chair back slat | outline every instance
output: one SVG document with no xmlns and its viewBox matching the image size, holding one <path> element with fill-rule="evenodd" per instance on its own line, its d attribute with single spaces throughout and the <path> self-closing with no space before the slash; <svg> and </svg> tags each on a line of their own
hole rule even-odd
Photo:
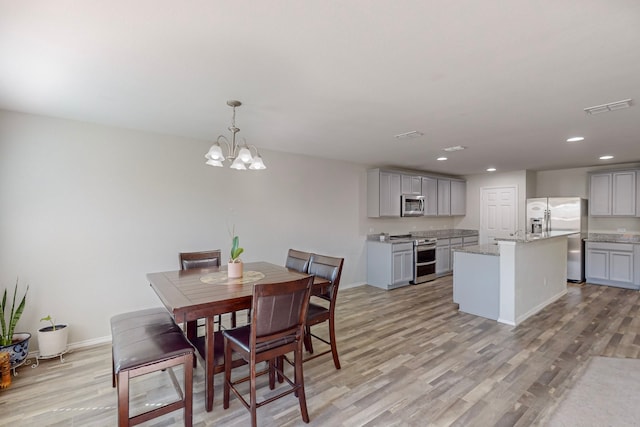
<svg viewBox="0 0 640 427">
<path fill-rule="evenodd" d="M 272 340 L 279 340 L 292 341 L 301 333 L 305 322 L 310 292 L 313 281 L 313 275 L 304 278 L 288 282 L 269 284 L 256 284 L 253 291 L 252 336 L 254 344 Z"/>
<path fill-rule="evenodd" d="M 337 295 L 344 259 L 345 258 L 339 258 L 315 254 L 312 254 L 310 260 L 308 273 L 320 277 L 327 279 L 331 282 L 328 292 L 322 295 L 322 298 L 333 301 Z"/>
<path fill-rule="evenodd" d="M 303 273 L 307 273 L 310 260 L 311 256 L 311 253 L 301 251 L 293 249 L 289 249 L 285 265 L 286 268 L 292 269 Z"/>
<path fill-rule="evenodd" d="M 221 263 L 221 250 L 209 250 L 211 251 L 189 252 L 184 252 L 179 254 L 181 270 L 186 270 L 204 268 L 219 267 Z"/>
</svg>

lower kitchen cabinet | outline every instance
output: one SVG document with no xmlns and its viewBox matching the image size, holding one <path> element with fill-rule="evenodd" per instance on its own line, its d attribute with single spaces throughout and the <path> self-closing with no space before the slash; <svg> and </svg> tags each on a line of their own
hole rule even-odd
<svg viewBox="0 0 640 427">
<path fill-rule="evenodd" d="M 462 247 L 477 245 L 478 243 L 478 234 L 461 237 L 443 238 L 437 238 L 436 249 L 436 275 L 444 275 L 449 274 L 453 271 L 454 251 Z"/>
<path fill-rule="evenodd" d="M 438 238 L 436 245 L 436 275 L 442 275 L 447 274 L 451 272 L 450 263 L 451 254 L 450 247 L 450 238 Z"/>
<path fill-rule="evenodd" d="M 635 265 L 638 264 L 637 258 L 640 254 L 638 250 L 633 251 L 635 245 L 624 243 L 594 242 L 586 242 L 586 281 L 589 283 L 614 286 L 632 289 L 640 289 L 640 284 L 638 280 L 637 274 L 634 276 Z"/>
<path fill-rule="evenodd" d="M 367 283 L 384 289 L 392 289 L 410 284 L 413 279 L 413 242 L 407 242 L 395 243 L 367 241 Z"/>
</svg>

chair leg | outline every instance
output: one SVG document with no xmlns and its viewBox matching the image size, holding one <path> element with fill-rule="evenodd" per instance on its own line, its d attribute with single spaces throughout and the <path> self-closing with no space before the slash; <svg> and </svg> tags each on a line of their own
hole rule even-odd
<svg viewBox="0 0 640 427">
<path fill-rule="evenodd" d="M 197 333 L 197 321 L 188 321 L 185 326 L 187 339 L 192 343 L 196 343 Z M 194 357 L 193 362 L 193 368 L 197 368 L 197 359 L 198 358 Z"/>
<path fill-rule="evenodd" d="M 115 388 L 116 386 L 116 382 L 115 367 L 115 363 L 113 355 L 113 345 L 112 348 L 112 387 Z"/>
<path fill-rule="evenodd" d="M 251 424 L 252 427 L 257 427 L 257 403 L 256 380 L 256 366 L 255 361 L 252 360 L 250 363 L 250 402 Z"/>
<path fill-rule="evenodd" d="M 302 346 L 300 344 L 295 352 L 294 357 L 295 372 L 294 375 L 294 383 L 299 387 L 296 393 L 299 401 L 302 418 L 305 423 L 309 423 L 309 417 L 306 403 L 306 399 L 304 387 L 303 364 L 302 350 Z"/>
<path fill-rule="evenodd" d="M 284 372 L 284 356 L 279 356 L 276 361 L 279 371 Z M 279 373 L 281 372 L 277 372 L 277 378 L 279 383 L 283 383 L 284 381 L 284 376 Z"/>
<path fill-rule="evenodd" d="M 277 359 L 272 359 L 268 361 L 269 377 L 269 387 L 272 391 L 275 387 L 276 367 L 278 363 L 278 359 L 276 358 Z"/>
<path fill-rule="evenodd" d="M 341 368 L 338 356 L 337 348 L 335 331 L 333 315 L 329 320 L 329 330 L 330 336 L 331 350 L 335 367 L 339 370 Z"/>
<path fill-rule="evenodd" d="M 185 404 L 184 411 L 184 421 L 185 427 L 191 427 L 193 423 L 193 367 L 194 363 L 190 359 L 195 359 L 195 354 L 191 353 L 186 358 L 183 366 L 184 372 L 184 400 Z"/>
<path fill-rule="evenodd" d="M 224 366 L 225 370 L 225 374 L 223 394 L 223 408 L 226 409 L 229 407 L 230 389 L 231 386 L 232 352 L 231 346 L 225 341 L 225 362 Z"/>
<path fill-rule="evenodd" d="M 118 375 L 117 384 L 118 406 L 118 423 L 119 427 L 129 427 L 129 371 L 121 371 L 116 375 Z"/>
<path fill-rule="evenodd" d="M 309 326 L 305 326 L 304 343 L 305 349 L 311 354 L 313 354 L 313 349 L 311 333 L 311 327 Z"/>
</svg>

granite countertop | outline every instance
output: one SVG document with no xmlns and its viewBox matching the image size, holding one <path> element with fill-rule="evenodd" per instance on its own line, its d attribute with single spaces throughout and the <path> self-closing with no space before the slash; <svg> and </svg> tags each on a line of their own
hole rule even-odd
<svg viewBox="0 0 640 427">
<path fill-rule="evenodd" d="M 403 233 L 412 236 L 405 239 L 397 239 L 389 240 L 389 233 L 385 233 L 371 234 L 367 235 L 367 240 L 384 243 L 401 243 L 412 242 L 417 238 L 440 238 L 465 237 L 477 235 L 479 234 L 478 230 L 464 229 L 443 229 L 439 230 L 434 230 L 418 231 Z M 385 236 L 384 240 L 380 240 L 381 235 Z"/>
<path fill-rule="evenodd" d="M 461 252 L 475 254 L 495 256 L 500 256 L 499 248 L 499 244 L 483 244 L 481 245 L 468 246 L 454 249 L 455 252 Z"/>
<path fill-rule="evenodd" d="M 412 235 L 420 237 L 443 238 L 450 238 L 470 236 L 477 235 L 479 234 L 478 230 L 464 229 L 444 229 L 442 230 L 433 230 L 417 232 L 412 233 Z"/>
<path fill-rule="evenodd" d="M 574 234 L 580 234 L 575 232 L 559 231 L 550 231 L 552 232 L 535 233 L 537 234 L 527 233 L 526 235 L 522 236 L 516 234 L 512 237 L 504 238 L 495 238 L 495 241 L 513 242 L 520 243 L 529 243 L 541 240 L 558 237 L 564 236 L 568 236 Z"/>
<path fill-rule="evenodd" d="M 627 243 L 640 244 L 640 234 L 631 234 L 627 233 L 625 234 L 603 233 L 589 233 L 587 237 L 584 240 L 588 242 L 599 242 L 622 243 Z"/>
</svg>

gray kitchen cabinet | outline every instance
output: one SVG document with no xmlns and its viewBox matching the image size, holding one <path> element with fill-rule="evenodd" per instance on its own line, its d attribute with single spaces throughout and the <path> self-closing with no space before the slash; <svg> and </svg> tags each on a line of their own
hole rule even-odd
<svg viewBox="0 0 640 427">
<path fill-rule="evenodd" d="M 478 245 L 478 234 L 475 234 L 462 237 L 437 238 L 436 247 L 436 275 L 443 275 L 450 274 L 453 270 L 454 253 L 456 249 L 467 246 Z"/>
<path fill-rule="evenodd" d="M 394 243 L 369 241 L 367 243 L 367 283 L 371 285 L 385 289 L 392 289 L 408 285 L 413 279 L 413 242 Z"/>
<path fill-rule="evenodd" d="M 636 244 L 634 246 L 634 265 L 633 269 L 634 273 L 634 283 L 640 287 L 640 245 Z"/>
<path fill-rule="evenodd" d="M 436 244 L 436 275 L 444 275 L 450 273 L 450 259 L 451 255 L 450 246 L 450 238 L 438 238 Z"/>
<path fill-rule="evenodd" d="M 422 176 L 402 175 L 401 180 L 402 178 L 402 194 L 421 195 L 422 193 L 421 187 L 422 187 Z"/>
<path fill-rule="evenodd" d="M 463 247 L 463 240 L 462 236 L 457 238 L 451 238 L 450 241 L 450 246 L 449 267 L 449 272 L 453 272 L 454 256 L 454 251 L 459 248 Z"/>
<path fill-rule="evenodd" d="M 367 172 L 367 213 L 368 217 L 400 217 L 401 197 L 401 176 L 399 173 L 389 172 L 378 169 L 372 169 Z"/>
<path fill-rule="evenodd" d="M 418 172 L 391 170 L 375 168 L 367 171 L 367 216 L 371 218 L 388 217 L 401 217 L 401 194 L 425 196 L 425 211 L 424 216 L 449 216 L 466 214 L 466 181 L 461 179 L 422 175 Z"/>
<path fill-rule="evenodd" d="M 450 185 L 450 213 L 452 216 L 459 215 L 466 215 L 466 182 L 457 180 L 451 180 Z"/>
<path fill-rule="evenodd" d="M 422 177 L 422 194 L 425 199 L 425 216 L 434 216 L 438 215 L 438 181 L 436 178 L 426 177 Z"/>
<path fill-rule="evenodd" d="M 636 249 L 634 252 L 634 245 L 625 243 L 593 242 L 586 242 L 586 281 L 589 283 L 614 286 L 633 289 L 639 289 L 640 285 L 634 272 L 634 265 L 638 263 L 633 254 L 640 254 Z"/>
<path fill-rule="evenodd" d="M 617 216 L 636 216 L 636 171 L 626 171 L 624 172 L 616 172 L 612 173 L 612 215 Z"/>
<path fill-rule="evenodd" d="M 638 173 L 634 170 L 627 171 L 601 172 L 591 174 L 589 180 L 590 189 L 589 210 L 591 216 L 626 216 L 631 217 L 636 216 L 640 213 L 637 208 L 637 191 Z"/>
<path fill-rule="evenodd" d="M 394 244 L 393 252 L 392 275 L 392 285 L 396 286 L 405 284 L 413 280 L 413 256 L 413 243 L 408 244 L 404 243 L 402 244 Z"/>
<path fill-rule="evenodd" d="M 438 178 L 437 182 L 438 202 L 438 206 L 437 210 L 438 216 L 451 216 L 451 180 L 447 179 L 442 179 Z"/>
<path fill-rule="evenodd" d="M 463 239 L 463 247 L 472 246 L 478 245 L 479 239 L 479 235 L 477 234 L 473 234 L 475 235 L 464 236 Z"/>
</svg>

